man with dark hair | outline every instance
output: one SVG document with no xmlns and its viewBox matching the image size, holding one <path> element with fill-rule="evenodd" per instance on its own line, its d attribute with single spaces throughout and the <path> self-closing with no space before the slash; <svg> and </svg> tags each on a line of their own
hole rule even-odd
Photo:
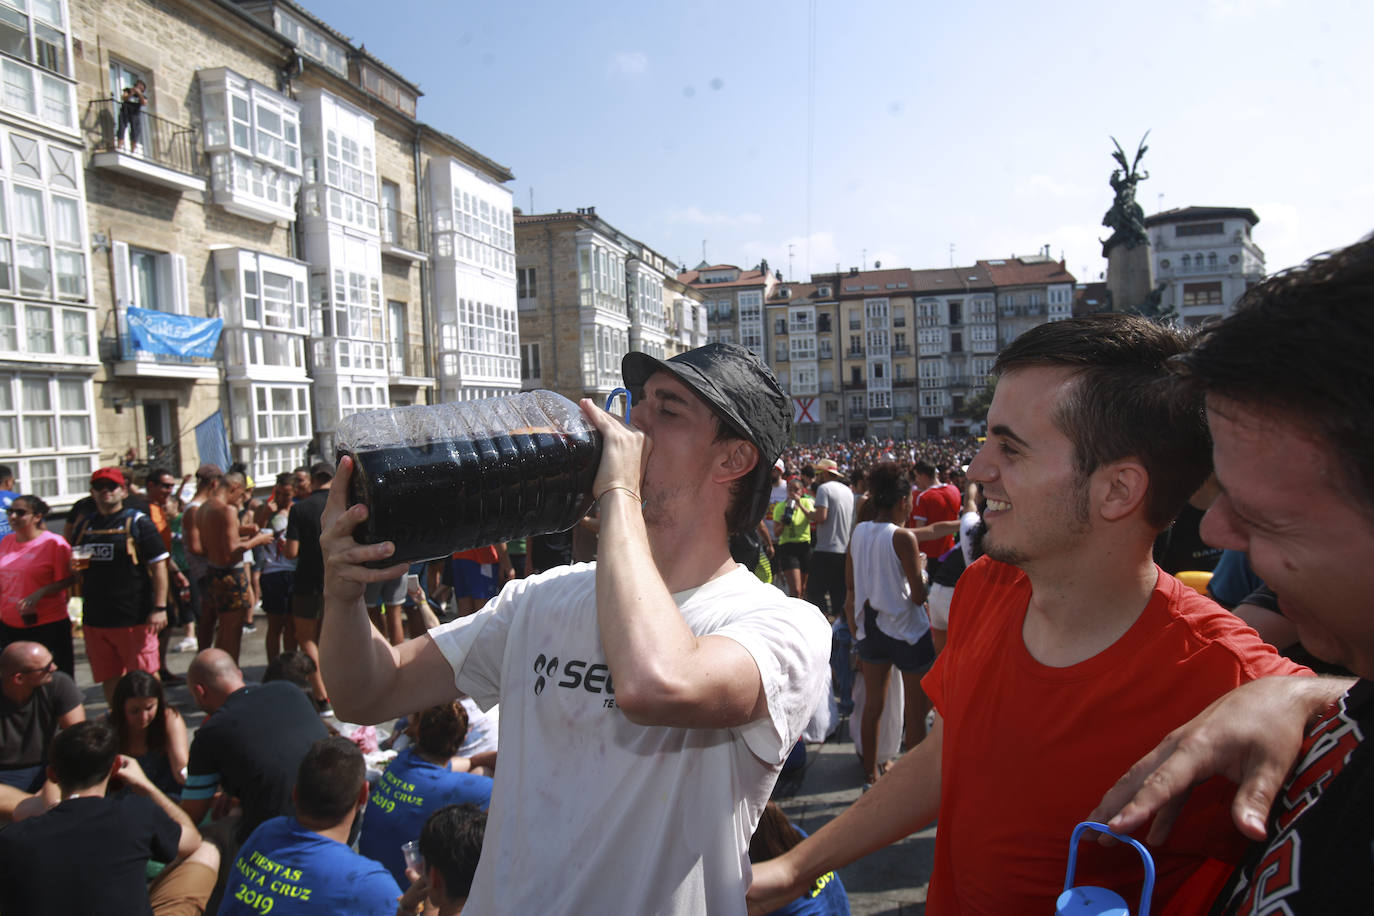
<svg viewBox="0 0 1374 916">
<path fill-rule="evenodd" d="M 52 653 L 37 642 L 19 641 L 6 646 L 0 654 L 0 773 L 0 820 L 8 819 L 16 805 L 29 793 L 38 792 L 44 783 L 44 769 L 50 743 L 59 731 L 86 719 L 80 691 L 70 677 L 56 668 Z"/>
<path fill-rule="evenodd" d="M 236 663 L 223 650 L 209 649 L 198 654 L 187 670 L 187 685 L 197 705 L 209 715 L 193 737 L 181 803 L 198 824 L 210 810 L 218 789 L 239 800 L 242 814 L 235 835 L 240 840 L 266 819 L 290 812 L 291 790 L 297 766 L 314 741 L 328 734 L 308 698 L 289 681 L 277 681 L 249 687 Z"/>
<path fill-rule="evenodd" d="M 404 573 L 405 565 L 376 570 L 363 564 L 389 557 L 391 544 L 358 545 L 351 534 L 366 509 L 346 504 L 352 461 L 344 457 L 325 518 L 327 630 L 322 648 L 324 674 L 344 719 L 373 723 L 468 693 L 483 709 L 500 700 L 503 737 L 485 846 L 469 899 L 474 912 L 742 914 L 749 837 L 785 760 L 823 693 L 830 629 L 813 606 L 781 595 L 731 559 L 727 535 L 757 526 L 770 492 L 769 468 L 790 437 L 790 403 L 770 370 L 744 347 L 713 344 L 665 360 L 630 352 L 621 365 L 626 384 L 635 394 L 630 427 L 584 399 L 581 410 L 602 434 L 604 448 L 592 491 L 602 510 L 598 560 L 511 582 L 482 610 L 394 648 L 370 625 L 362 599 L 364 584 Z"/>
<path fill-rule="evenodd" d="M 419 851 L 424 860 L 425 872 L 423 882 L 430 903 L 437 907 L 439 916 L 456 916 L 465 907 L 480 857 L 487 821 L 487 813 L 470 804 L 442 807 L 428 818 L 419 836 Z"/>
<path fill-rule="evenodd" d="M 213 889 L 220 859 L 215 846 L 203 842 L 192 820 L 149 780 L 135 759 L 118 755 L 115 731 L 104 722 L 81 722 L 62 732 L 52 743 L 49 776 L 60 789 L 60 803 L 56 798 L 33 815 L 0 832 L 0 911 L 7 913 L 79 914 L 113 912 L 185 913 L 202 911 Z M 148 859 L 172 863 L 150 887 L 146 882 L 145 871 Z M 128 790 L 107 797 L 107 787 L 113 783 Z"/>
<path fill-rule="evenodd" d="M 1170 382 L 1168 361 L 1187 347 L 1182 335 L 1137 317 L 1108 314 L 1041 325 L 1022 334 L 999 356 L 996 393 L 988 415 L 988 439 L 967 471 L 987 496 L 985 556 L 966 570 L 954 595 L 946 646 L 922 684 L 940 714 L 932 732 L 851 808 L 783 857 L 756 867 L 751 900 L 759 910 L 796 896 L 811 880 L 940 818 L 927 906 L 929 913 L 1041 914 L 1062 891 L 1069 835 L 1120 772 L 1178 723 L 1237 685 L 1260 677 L 1304 670 L 1281 658 L 1244 624 L 1152 564 L 1152 543 L 1209 471 L 1208 442 L 1199 399 L 1181 396 Z M 1174 840 L 1153 850 L 1158 877 L 1153 898 L 1159 910 L 1201 886 L 1217 889 L 1229 868 L 1212 860 L 1237 859 L 1244 845 L 1229 823 L 1220 782 L 1196 790 Z M 1128 898 L 1139 892 L 1141 870 L 1133 850 L 1092 846 L 1079 850 L 1076 883 L 1114 888 Z"/>
<path fill-rule="evenodd" d="M 294 788 L 295 816 L 279 816 L 263 823 L 246 839 L 235 860 L 220 912 L 221 916 L 285 916 L 327 913 L 346 913 L 361 916 L 393 916 L 402 890 L 384 867 L 350 850 L 353 827 L 369 797 L 365 763 L 360 749 L 348 739 L 336 736 L 316 740 L 299 765 Z"/>
<path fill-rule="evenodd" d="M 283 557 L 296 560 L 296 569 L 292 584 L 291 604 L 292 624 L 298 645 L 319 666 L 319 652 L 318 641 L 323 610 L 324 566 L 320 546 L 321 520 L 332 484 L 333 467 L 318 461 L 311 469 L 312 492 L 309 496 L 294 503 L 289 511 L 282 551 Z M 317 706 L 322 713 L 332 713 L 323 679 L 318 671 L 312 678 L 312 693 Z"/>
<path fill-rule="evenodd" d="M 915 486 L 912 493 L 912 507 L 907 520 L 907 527 L 919 528 L 932 524 L 959 519 L 963 498 L 958 489 L 947 483 L 942 484 L 936 475 L 935 465 L 923 460 L 917 460 L 914 465 Z M 955 545 L 953 535 L 944 536 L 919 543 L 919 548 L 931 561 L 936 560 Z"/>
<path fill-rule="evenodd" d="M 1160 809 L 1148 836 L 1159 840 L 1169 831 L 1178 800 L 1194 782 L 1219 772 L 1240 783 L 1234 802 L 1234 822 L 1256 843 L 1213 911 L 1224 914 L 1316 914 L 1370 912 L 1374 907 L 1374 875 L 1370 855 L 1374 837 L 1374 744 L 1374 621 L 1368 610 L 1374 588 L 1374 368 L 1374 236 L 1273 278 L 1247 291 L 1233 315 L 1203 333 L 1193 350 L 1178 360 L 1191 389 L 1205 391 L 1219 494 L 1202 522 L 1202 534 L 1210 544 L 1247 553 L 1256 573 L 1277 593 L 1279 610 L 1295 625 L 1303 646 L 1321 660 L 1346 666 L 1361 680 L 1274 678 L 1238 689 L 1174 734 L 1129 772 L 1094 813 L 1121 830 L 1138 830 Z"/>
<path fill-rule="evenodd" d="M 205 598 L 217 622 L 214 640 L 216 648 L 222 649 L 238 662 L 244 623 L 252 609 L 251 585 L 243 563 L 245 553 L 276 538 L 271 530 L 257 530 L 255 525 L 243 526 L 238 519 L 241 506 L 248 492 L 245 476 L 235 470 L 224 475 L 206 497 L 195 518 L 207 566 L 205 577 Z"/>
<path fill-rule="evenodd" d="M 91 474 L 90 487 L 95 509 L 79 517 L 73 527 L 73 567 L 78 567 L 77 551 L 85 552 L 80 573 L 83 599 L 83 631 L 93 679 L 101 685 L 108 703 L 119 678 L 131 670 L 143 670 L 156 675 L 159 669 L 158 633 L 168 625 L 168 563 L 170 554 L 151 519 L 141 510 L 125 505 L 127 486 L 123 472 L 118 467 L 103 467 Z"/>
<path fill-rule="evenodd" d="M 385 770 L 372 796 L 359 840 L 359 851 L 387 867 L 399 884 L 407 884 L 401 846 L 419 836 L 421 828 L 432 813 L 445 805 L 471 803 L 485 811 L 490 804 L 493 781 L 490 777 L 454 769 L 454 758 L 463 743 L 468 724 L 466 713 L 458 702 L 450 701 L 427 709 L 419 714 L 415 743 L 403 749 Z"/>
<path fill-rule="evenodd" d="M 316 663 L 303 652 L 297 649 L 281 652 L 269 662 L 264 673 L 262 683 L 266 684 L 275 681 L 286 681 L 294 684 L 307 694 L 311 694 L 311 682 L 317 671 Z"/>
</svg>

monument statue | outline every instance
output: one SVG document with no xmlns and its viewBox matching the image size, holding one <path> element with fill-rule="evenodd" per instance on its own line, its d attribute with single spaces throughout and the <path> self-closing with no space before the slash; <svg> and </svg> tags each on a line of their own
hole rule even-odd
<svg viewBox="0 0 1374 916">
<path fill-rule="evenodd" d="M 1113 157 L 1121 167 L 1113 171 L 1110 182 L 1115 194 L 1113 205 L 1104 216 L 1101 224 L 1113 230 L 1112 234 L 1103 244 L 1103 256 L 1107 258 L 1111 249 L 1123 243 L 1128 250 L 1149 242 L 1144 223 L 1144 211 L 1136 201 L 1136 188 L 1139 182 L 1149 178 L 1149 173 L 1139 171 L 1138 166 L 1148 148 L 1145 143 L 1148 131 L 1140 142 L 1134 160 L 1128 163 L 1126 155 L 1119 142 L 1111 138 L 1115 148 Z"/>
</svg>

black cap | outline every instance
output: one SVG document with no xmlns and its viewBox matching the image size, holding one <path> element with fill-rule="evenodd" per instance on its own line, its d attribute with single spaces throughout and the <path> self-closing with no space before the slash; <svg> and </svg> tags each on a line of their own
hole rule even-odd
<svg viewBox="0 0 1374 916">
<path fill-rule="evenodd" d="M 628 352 L 622 360 L 622 374 L 627 387 L 638 390 L 657 371 L 670 373 L 706 402 L 731 430 L 756 446 L 760 453 L 754 474 L 756 511 L 761 514 L 771 488 L 770 469 L 791 438 L 791 406 L 773 371 L 751 351 L 739 345 L 711 343 L 663 361 L 641 352 Z"/>
</svg>

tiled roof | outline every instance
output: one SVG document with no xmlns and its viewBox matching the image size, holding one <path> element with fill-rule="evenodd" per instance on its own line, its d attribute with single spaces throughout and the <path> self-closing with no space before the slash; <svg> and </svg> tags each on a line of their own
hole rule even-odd
<svg viewBox="0 0 1374 916">
<path fill-rule="evenodd" d="M 953 292 L 968 292 L 992 289 L 993 283 L 988 268 L 981 262 L 977 265 L 917 270 L 912 271 L 913 286 L 920 294 L 929 294 Z"/>
<path fill-rule="evenodd" d="M 1151 215 L 1143 221 L 1147 227 L 1158 225 L 1209 219 L 1245 218 L 1252 226 L 1259 222 L 1259 216 L 1251 208 L 1215 207 L 1190 206 L 1192 207 L 1176 208 Z"/>
<path fill-rule="evenodd" d="M 697 270 L 691 270 L 678 275 L 677 279 L 683 283 L 704 291 L 710 289 L 743 287 L 764 285 L 768 279 L 769 273 L 755 268 L 754 270 L 741 270 L 738 278 L 732 281 L 710 282 L 703 282 L 699 278 L 703 271 Z M 733 265 L 722 265 L 707 269 L 712 270 L 731 269 Z"/>
<path fill-rule="evenodd" d="M 811 300 L 817 298 L 816 292 L 819 286 L 828 284 L 791 282 L 779 281 L 765 302 L 769 305 L 784 305 L 795 302 Z M 789 295 L 785 297 L 780 294 L 784 290 L 789 290 Z"/>
<path fill-rule="evenodd" d="M 1075 278 L 1066 269 L 1063 261 L 1041 260 L 1029 260 L 1022 258 L 1009 258 L 992 260 L 979 260 L 979 266 L 986 266 L 993 283 L 998 287 L 1056 283 L 1075 283 Z"/>
</svg>

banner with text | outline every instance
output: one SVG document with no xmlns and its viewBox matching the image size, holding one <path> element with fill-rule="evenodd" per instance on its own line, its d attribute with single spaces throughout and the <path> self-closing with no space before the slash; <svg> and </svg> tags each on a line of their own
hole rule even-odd
<svg viewBox="0 0 1374 916">
<path fill-rule="evenodd" d="M 184 357 L 213 358 L 223 326 L 222 319 L 201 318 L 167 313 L 130 306 L 127 310 L 127 322 L 134 350 L 155 354 Z"/>
</svg>

